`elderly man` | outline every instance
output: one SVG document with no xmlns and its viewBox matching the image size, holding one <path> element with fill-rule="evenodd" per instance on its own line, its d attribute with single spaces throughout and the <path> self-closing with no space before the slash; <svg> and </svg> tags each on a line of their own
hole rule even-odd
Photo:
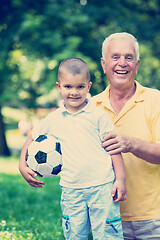
<svg viewBox="0 0 160 240">
<path fill-rule="evenodd" d="M 131 239 L 148 240 L 160 239 L 160 91 L 144 87 L 139 84 L 135 79 L 140 63 L 139 54 L 139 46 L 137 41 L 131 34 L 125 33 L 116 33 L 111 35 L 103 41 L 101 63 L 105 74 L 106 74 L 110 84 L 103 92 L 92 98 L 93 102 L 99 107 L 105 110 L 110 116 L 115 125 L 116 133 L 111 132 L 106 135 L 103 142 L 103 147 L 112 155 L 122 152 L 126 171 L 127 189 L 127 200 L 121 203 L 121 215 L 123 223 L 124 239 L 129 240 Z"/>
</svg>

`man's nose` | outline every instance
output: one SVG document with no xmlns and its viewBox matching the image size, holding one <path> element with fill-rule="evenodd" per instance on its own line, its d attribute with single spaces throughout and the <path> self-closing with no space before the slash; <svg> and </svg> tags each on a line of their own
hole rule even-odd
<svg viewBox="0 0 160 240">
<path fill-rule="evenodd" d="M 126 61 L 125 57 L 121 56 L 119 59 L 119 65 L 122 66 L 126 66 Z"/>
</svg>

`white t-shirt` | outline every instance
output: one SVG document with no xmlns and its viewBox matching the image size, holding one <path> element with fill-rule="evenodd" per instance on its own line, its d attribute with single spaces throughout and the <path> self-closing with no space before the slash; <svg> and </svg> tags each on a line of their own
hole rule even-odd
<svg viewBox="0 0 160 240">
<path fill-rule="evenodd" d="M 63 106 L 51 113 L 45 118 L 41 120 L 39 126 L 33 129 L 32 136 L 35 140 L 39 135 L 44 134 L 49 134 L 55 136 L 61 144 L 62 158 L 62 167 L 60 183 L 61 186 L 72 188 L 87 188 L 93 186 L 97 186 L 114 180 L 114 173 L 111 158 L 107 152 L 101 146 L 103 137 L 106 133 L 110 131 L 114 131 L 114 126 L 107 113 L 103 110 L 93 105 L 93 104 L 89 102 L 84 108 L 79 111 L 75 113 L 71 113 Z"/>
</svg>

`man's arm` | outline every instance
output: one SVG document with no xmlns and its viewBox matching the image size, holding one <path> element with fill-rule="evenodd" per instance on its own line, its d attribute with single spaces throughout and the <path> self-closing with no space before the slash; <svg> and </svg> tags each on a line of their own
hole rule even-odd
<svg viewBox="0 0 160 240">
<path fill-rule="evenodd" d="M 111 155 L 112 161 L 112 162 L 115 174 L 115 182 L 113 187 L 112 194 L 115 203 L 116 202 L 122 201 L 126 199 L 126 181 L 125 170 L 123 160 L 121 154 Z"/>
<path fill-rule="evenodd" d="M 144 160 L 150 163 L 155 164 L 160 164 L 160 144 L 158 143 L 152 143 L 135 138 L 128 137 L 121 134 L 110 132 L 104 137 L 102 146 L 103 146 L 106 151 L 111 155 L 116 154 L 121 152 L 124 153 L 130 152 L 135 155 L 135 156 Z"/>
<path fill-rule="evenodd" d="M 30 145 L 32 141 L 33 141 L 32 136 L 29 136 L 25 143 L 24 144 L 22 148 L 21 154 L 20 157 L 19 166 L 19 170 L 24 178 L 28 183 L 30 186 L 34 187 L 38 187 L 42 188 L 42 185 L 44 185 L 44 182 L 42 181 L 40 181 L 35 178 L 38 175 L 28 167 L 26 161 L 26 155 L 28 146 Z"/>
</svg>

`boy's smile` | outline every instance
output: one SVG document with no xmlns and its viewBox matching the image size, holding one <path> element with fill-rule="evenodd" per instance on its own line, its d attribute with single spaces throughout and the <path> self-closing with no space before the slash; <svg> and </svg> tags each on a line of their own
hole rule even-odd
<svg viewBox="0 0 160 240">
<path fill-rule="evenodd" d="M 86 104 L 86 98 L 92 84 L 92 83 L 87 80 L 85 75 L 83 74 L 78 74 L 74 75 L 68 72 L 67 70 L 62 70 L 64 71 L 61 77 L 60 82 L 57 82 L 56 85 L 58 88 L 65 102 L 65 106 L 68 111 L 72 112 L 76 112 L 83 108 Z"/>
</svg>

